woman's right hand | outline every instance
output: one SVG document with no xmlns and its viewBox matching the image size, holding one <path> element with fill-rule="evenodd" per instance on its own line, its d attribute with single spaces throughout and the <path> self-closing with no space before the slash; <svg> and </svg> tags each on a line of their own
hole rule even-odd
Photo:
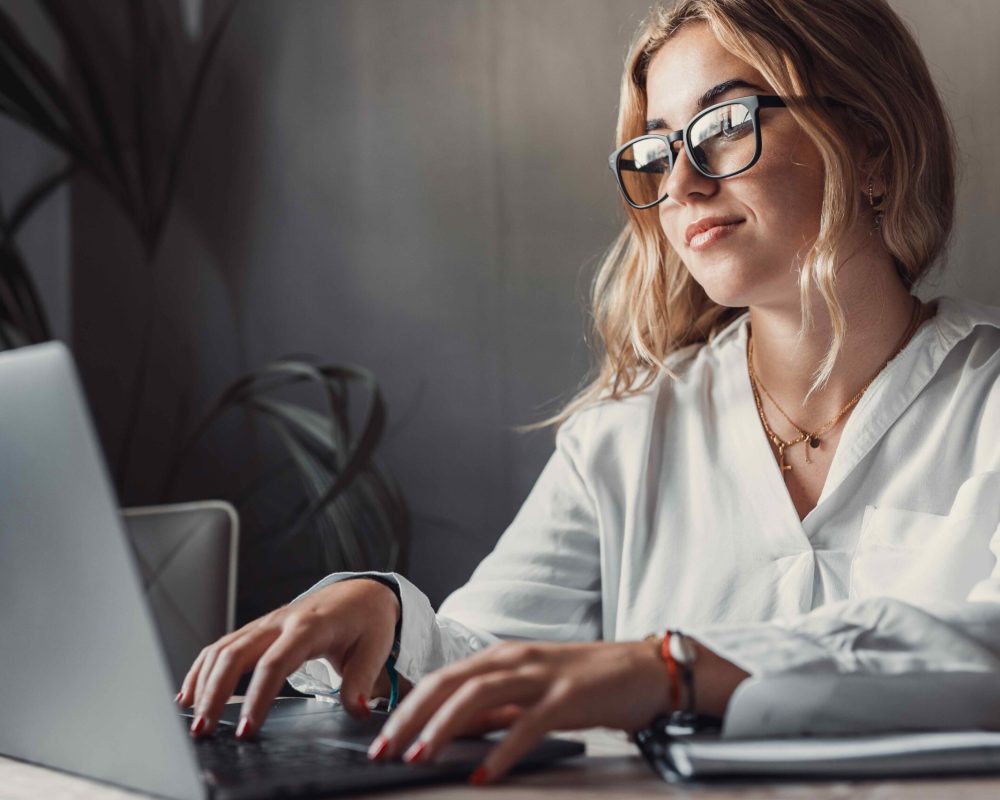
<svg viewBox="0 0 1000 800">
<path fill-rule="evenodd" d="M 400 610 L 399 601 L 392 589 L 374 580 L 354 579 L 331 584 L 253 621 L 203 649 L 187 673 L 176 701 L 186 708 L 193 707 L 196 716 L 190 730 L 196 735 L 212 734 L 224 706 L 244 672 L 254 670 L 243 704 L 238 734 L 242 739 L 258 731 L 285 678 L 308 660 L 325 656 L 342 677 L 340 698 L 347 712 L 362 719 L 370 713 L 367 702 L 374 692 L 389 688 L 384 666 L 391 651 Z"/>
</svg>

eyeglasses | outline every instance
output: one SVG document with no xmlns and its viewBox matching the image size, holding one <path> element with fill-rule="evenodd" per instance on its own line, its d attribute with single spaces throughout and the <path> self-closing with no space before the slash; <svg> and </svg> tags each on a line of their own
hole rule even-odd
<svg viewBox="0 0 1000 800">
<path fill-rule="evenodd" d="M 750 169 L 761 156 L 760 108 L 786 107 L 786 103 L 775 95 L 753 95 L 725 101 L 709 107 L 697 114 L 683 129 L 665 134 L 650 134 L 638 137 L 626 143 L 609 156 L 609 166 L 626 201 L 634 208 L 643 209 L 657 205 L 667 198 L 667 180 L 674 165 L 675 155 L 674 144 L 682 140 L 689 163 L 701 174 L 710 179 L 728 178 Z"/>
</svg>

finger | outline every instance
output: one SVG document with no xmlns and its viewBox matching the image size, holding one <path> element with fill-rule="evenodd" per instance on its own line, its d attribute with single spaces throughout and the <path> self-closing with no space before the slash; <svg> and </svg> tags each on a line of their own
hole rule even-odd
<svg viewBox="0 0 1000 800">
<path fill-rule="evenodd" d="M 241 720 L 236 733 L 241 738 L 249 737 L 260 729 L 275 698 L 283 685 L 285 678 L 310 657 L 309 642 L 297 629 L 286 629 L 274 641 L 258 661 L 248 687 L 241 711 Z"/>
<path fill-rule="evenodd" d="M 556 721 L 559 711 L 559 704 L 548 701 L 534 705 L 523 713 L 517 721 L 512 724 L 508 732 L 500 742 L 492 748 L 478 768 L 473 772 L 470 781 L 477 784 L 492 782 L 503 776 L 514 766 L 550 731 L 558 727 Z"/>
<path fill-rule="evenodd" d="M 256 628 L 261 620 L 256 620 L 236 630 L 227 634 L 202 649 L 184 679 L 178 700 L 184 707 L 191 707 L 195 704 L 207 676 L 205 671 L 210 669 L 219 648 L 224 647 L 246 635 L 250 631 Z"/>
<path fill-rule="evenodd" d="M 413 687 L 399 707 L 386 723 L 373 745 L 372 752 L 386 758 L 400 754 L 433 714 L 460 685 L 478 675 L 496 671 L 506 665 L 514 666 L 530 654 L 523 652 L 523 648 L 506 645 L 497 645 L 457 663 L 439 669 L 429 674 Z"/>
<path fill-rule="evenodd" d="M 342 678 L 340 698 L 344 707 L 352 716 L 366 718 L 370 716 L 370 709 L 368 705 L 376 681 L 384 667 L 392 646 L 391 630 L 389 636 L 379 635 L 374 632 L 362 634 L 345 657 L 341 672 Z"/>
<path fill-rule="evenodd" d="M 218 719 L 226 703 L 232 694 L 240 677 L 258 661 L 278 636 L 279 631 L 275 629 L 258 629 L 221 649 L 215 659 L 204 685 L 204 689 L 196 704 L 197 715 L 203 721 L 197 732 L 192 725 L 192 731 L 196 733 L 211 734 L 214 730 Z M 195 725 L 199 724 L 196 718 Z"/>
<path fill-rule="evenodd" d="M 468 727 L 461 730 L 458 736 L 479 736 L 493 731 L 505 729 L 509 727 L 524 714 L 524 708 L 516 704 L 509 704 L 498 708 L 485 710 L 474 717 L 469 723 Z"/>
<path fill-rule="evenodd" d="M 206 681 L 211 673 L 215 661 L 218 656 L 220 650 L 271 624 L 282 610 L 277 609 L 221 637 L 215 642 L 208 646 L 203 648 L 185 679 L 180 700 L 186 706 L 192 706 L 197 705 L 199 699 L 203 694 Z"/>
<path fill-rule="evenodd" d="M 184 679 L 176 700 L 181 706 L 186 708 L 193 705 L 194 689 L 197 679 L 209 649 L 206 645 L 199 653 L 192 665 L 189 669 Z"/>
<path fill-rule="evenodd" d="M 234 640 L 228 636 L 209 647 L 196 679 L 192 701 L 196 713 L 204 704 L 206 685 L 221 651 L 225 647 L 230 645 Z M 241 636 L 245 635 L 242 630 L 238 632 Z"/>
<path fill-rule="evenodd" d="M 473 677 L 465 682 L 436 710 L 422 729 L 403 728 L 397 737 L 396 746 L 402 745 L 408 734 L 420 736 L 404 756 L 405 760 L 411 761 L 431 759 L 448 743 L 470 726 L 483 712 L 512 704 L 523 705 L 533 704 L 545 693 L 549 683 L 534 675 L 504 670 Z"/>
</svg>

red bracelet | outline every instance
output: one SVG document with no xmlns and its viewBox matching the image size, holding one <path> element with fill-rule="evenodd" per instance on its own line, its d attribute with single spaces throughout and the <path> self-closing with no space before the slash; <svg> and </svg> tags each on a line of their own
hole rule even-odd
<svg viewBox="0 0 1000 800">
<path fill-rule="evenodd" d="M 663 639 L 661 646 L 661 656 L 666 665 L 668 675 L 670 683 L 669 690 L 671 706 L 671 712 L 675 712 L 679 710 L 680 704 L 680 688 L 678 676 L 678 665 L 670 650 L 670 639 L 673 631 L 667 630 Z"/>
</svg>

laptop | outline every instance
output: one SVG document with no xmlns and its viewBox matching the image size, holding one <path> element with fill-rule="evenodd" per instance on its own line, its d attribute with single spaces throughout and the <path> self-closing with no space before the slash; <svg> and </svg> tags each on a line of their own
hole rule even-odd
<svg viewBox="0 0 1000 800">
<path fill-rule="evenodd" d="M 126 535 L 70 355 L 64 345 L 56 342 L 0 353 L 0 738 L 0 754 L 157 795 L 172 798 L 250 798 L 329 795 L 467 777 L 494 743 L 488 738 L 456 741 L 433 764 L 370 763 L 364 754 L 386 716 L 376 711 L 368 721 L 355 721 L 337 704 L 306 698 L 278 699 L 255 742 L 239 742 L 233 734 L 239 706 L 230 706 L 215 736 L 196 742 L 187 734 L 188 718 L 172 701 L 177 690 L 150 608 L 144 600 L 142 578 Z M 582 753 L 580 743 L 547 738 L 520 763 L 523 769 Z"/>
</svg>

